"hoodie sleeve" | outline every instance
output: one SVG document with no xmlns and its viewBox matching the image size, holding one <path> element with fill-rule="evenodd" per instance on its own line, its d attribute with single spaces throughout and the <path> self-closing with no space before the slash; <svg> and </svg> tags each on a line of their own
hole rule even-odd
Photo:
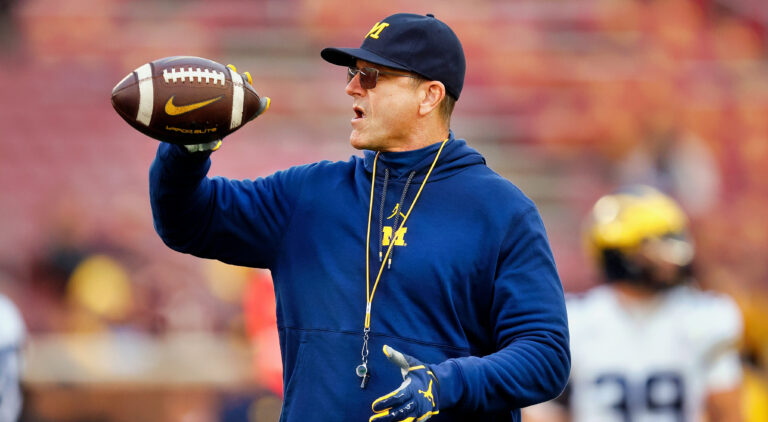
<svg viewBox="0 0 768 422">
<path fill-rule="evenodd" d="M 210 153 L 200 153 L 190 154 L 178 146 L 162 142 L 150 170 L 150 198 L 155 228 L 162 240 L 174 250 L 205 258 L 217 259 L 231 264 L 267 268 L 273 261 L 292 208 L 301 186 L 299 170 L 279 172 L 269 177 L 242 181 L 205 177 L 211 165 Z"/>
<path fill-rule="evenodd" d="M 566 385 L 570 370 L 569 336 L 564 296 L 542 221 L 536 209 L 531 208 L 512 224 L 499 260 L 495 282 L 491 316 L 492 326 L 497 352 L 483 357 L 468 357 L 452 359 L 432 366 L 440 384 L 439 401 L 441 408 L 455 407 L 467 412 L 499 412 L 524 407 L 551 399 L 559 395 Z"/>
</svg>

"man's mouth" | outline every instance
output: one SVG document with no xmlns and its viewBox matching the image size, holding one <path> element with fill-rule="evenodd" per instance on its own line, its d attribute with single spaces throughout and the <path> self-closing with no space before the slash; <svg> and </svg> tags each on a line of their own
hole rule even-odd
<svg viewBox="0 0 768 422">
<path fill-rule="evenodd" d="M 361 119 L 365 118 L 365 114 L 364 109 L 358 106 L 353 106 L 353 110 L 355 114 L 355 119 Z"/>
</svg>

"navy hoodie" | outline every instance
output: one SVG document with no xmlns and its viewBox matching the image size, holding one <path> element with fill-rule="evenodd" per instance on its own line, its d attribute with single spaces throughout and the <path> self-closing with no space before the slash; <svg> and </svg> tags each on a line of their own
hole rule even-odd
<svg viewBox="0 0 768 422">
<path fill-rule="evenodd" d="M 277 317 L 284 372 L 284 400 L 281 421 L 364 421 L 372 415 L 371 402 L 396 388 L 402 381 L 400 371 L 381 353 L 384 343 L 431 365 L 439 382 L 439 412 L 432 421 L 520 421 L 520 408 L 556 397 L 566 385 L 570 367 L 569 341 L 563 292 L 540 216 L 534 204 L 515 186 L 488 168 L 483 157 L 452 134 L 403 228 L 393 237 L 391 228 L 398 212 L 407 213 L 441 144 L 412 151 L 380 154 L 377 163 L 375 190 L 371 207 L 371 181 L 375 152 L 368 151 L 345 162 L 321 162 L 291 168 L 263 178 L 239 181 L 206 177 L 210 164 L 209 153 L 188 154 L 184 148 L 162 142 L 150 171 L 150 192 L 155 228 L 165 243 L 175 250 L 238 265 L 271 269 L 277 301 Z M 366 306 L 365 249 L 369 210 L 371 214 L 370 257 L 371 288 L 379 269 L 379 245 L 394 241 L 392 267 L 384 270 L 372 302 L 369 368 L 372 377 L 364 390 L 354 370 L 361 361 L 362 333 Z M 398 206 L 410 173 L 414 172 L 402 205 Z"/>
</svg>

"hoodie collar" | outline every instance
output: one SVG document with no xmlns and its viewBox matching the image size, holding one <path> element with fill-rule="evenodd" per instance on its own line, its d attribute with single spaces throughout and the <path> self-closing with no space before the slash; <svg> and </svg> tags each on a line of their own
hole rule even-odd
<svg viewBox="0 0 768 422">
<path fill-rule="evenodd" d="M 377 177 L 383 177 L 383 168 L 390 168 L 390 176 L 393 180 L 407 178 L 411 171 L 416 170 L 414 181 L 422 181 L 442 143 L 441 141 L 420 149 L 400 152 L 381 152 L 378 159 Z M 463 139 L 455 139 L 453 131 L 449 131 L 449 140 L 446 144 L 430 177 L 429 181 L 438 180 L 450 176 L 466 166 L 486 163 L 485 159 L 475 150 L 467 145 Z M 374 159 L 377 151 L 364 150 L 364 166 L 368 173 L 372 172 Z"/>
</svg>

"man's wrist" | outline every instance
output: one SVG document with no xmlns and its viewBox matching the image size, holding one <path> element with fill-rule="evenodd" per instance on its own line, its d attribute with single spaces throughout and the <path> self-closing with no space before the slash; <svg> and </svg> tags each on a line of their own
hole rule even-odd
<svg viewBox="0 0 768 422">
<path fill-rule="evenodd" d="M 451 359 L 438 364 L 431 364 L 430 368 L 432 372 L 437 380 L 439 386 L 438 393 L 438 400 L 441 410 L 454 407 L 460 401 L 464 388 L 464 382 L 460 367 L 453 359 Z"/>
</svg>

